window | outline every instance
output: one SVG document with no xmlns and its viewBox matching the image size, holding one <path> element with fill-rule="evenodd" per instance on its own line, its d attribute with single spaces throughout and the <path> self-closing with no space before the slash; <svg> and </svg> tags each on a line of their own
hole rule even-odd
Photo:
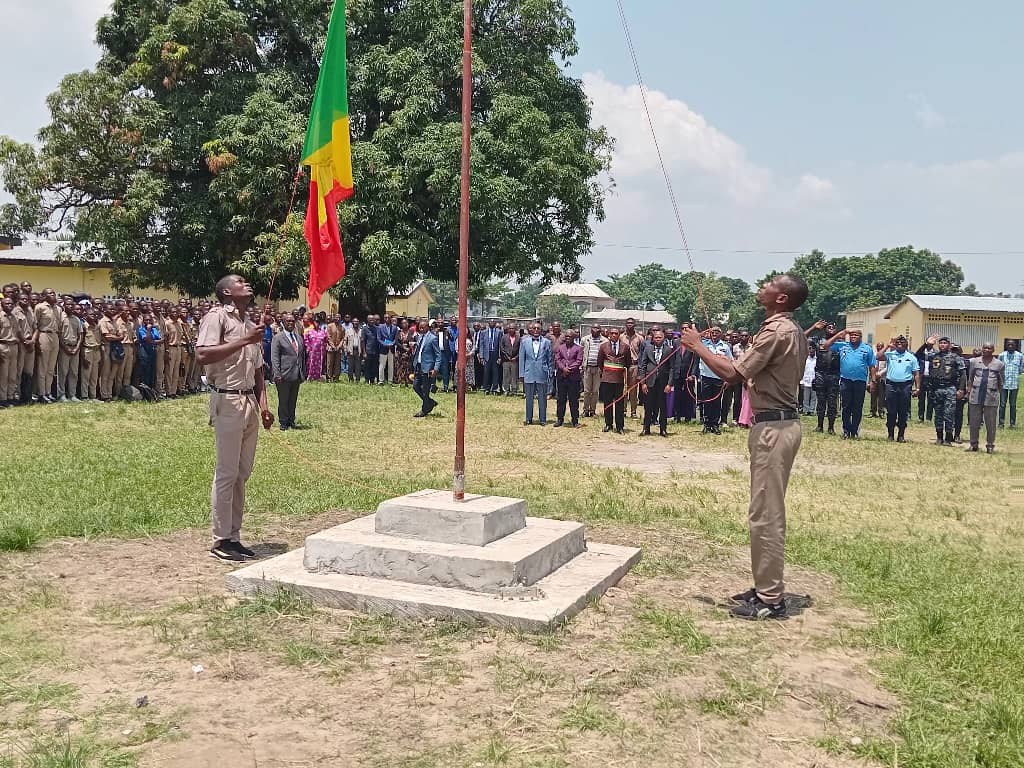
<svg viewBox="0 0 1024 768">
<path fill-rule="evenodd" d="M 980 347 L 987 342 L 995 343 L 998 335 L 998 325 L 986 323 L 952 322 L 926 322 L 924 331 L 926 338 L 933 335 L 948 336 L 953 344 L 959 345 L 967 352 Z M 934 316 L 929 315 L 929 320 Z"/>
</svg>

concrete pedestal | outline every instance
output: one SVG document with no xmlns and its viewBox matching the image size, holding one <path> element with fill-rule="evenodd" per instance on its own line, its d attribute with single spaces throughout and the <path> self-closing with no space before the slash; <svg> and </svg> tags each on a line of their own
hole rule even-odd
<svg viewBox="0 0 1024 768">
<path fill-rule="evenodd" d="M 450 492 L 425 491 L 381 503 L 375 515 L 370 515 L 307 537 L 306 547 L 241 569 L 227 576 L 228 588 L 245 593 L 286 588 L 328 605 L 372 612 L 396 613 L 413 617 L 450 617 L 534 629 L 548 627 L 573 615 L 619 580 L 639 560 L 640 551 L 634 548 L 586 543 L 582 524 L 526 517 L 524 500 L 476 496 L 463 503 L 452 502 Z"/>
</svg>

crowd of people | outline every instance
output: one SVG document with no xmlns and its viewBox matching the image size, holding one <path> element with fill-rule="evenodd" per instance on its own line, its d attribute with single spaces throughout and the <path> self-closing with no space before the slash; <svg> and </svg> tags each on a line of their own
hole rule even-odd
<svg viewBox="0 0 1024 768">
<path fill-rule="evenodd" d="M 389 314 L 358 317 L 311 312 L 303 308 L 275 314 L 264 330 L 263 353 L 266 379 L 279 387 L 279 424 L 282 429 L 295 428 L 295 406 L 301 381 L 348 381 L 415 388 L 423 403 L 416 416 L 427 416 L 438 405 L 433 394 L 454 391 L 455 365 L 460 338 L 467 353 L 467 389 L 491 396 L 525 396 L 524 425 L 548 425 L 548 400 L 555 405 L 554 427 L 579 427 L 582 419 L 603 416 L 605 432 L 624 432 L 626 419 L 642 419 L 641 435 L 667 435 L 667 424 L 700 422 L 706 434 L 720 434 L 723 427 L 750 428 L 753 416 L 745 383 L 728 384 L 679 339 L 690 323 L 671 329 L 654 326 L 641 333 L 630 318 L 622 328 L 593 324 L 585 335 L 558 322 L 519 324 L 496 319 L 473 323 L 468 334 L 461 334 L 456 318 L 410 318 Z M 106 300 L 38 291 L 27 282 L 4 285 L 0 317 L 0 408 L 35 402 L 107 401 L 121 397 L 172 398 L 203 391 L 202 367 L 196 362 L 195 347 L 199 326 L 212 305 L 206 300 L 151 301 L 128 298 Z M 904 337 L 869 345 L 860 332 L 820 320 L 805 331 L 810 342 L 799 394 L 800 414 L 817 418 L 816 432 L 836 435 L 838 421 L 843 439 L 858 439 L 866 400 L 870 418 L 885 419 L 889 440 L 904 442 L 915 396 L 919 421 L 933 421 L 938 445 L 961 444 L 966 422 L 969 450 L 980 449 L 980 429 L 984 425 L 986 450 L 994 451 L 996 427 L 1014 426 L 1022 354 L 1011 340 L 997 356 L 993 343 L 967 353 L 946 337 L 931 336 L 913 353 Z M 712 327 L 702 332 L 702 344 L 715 354 L 739 362 L 751 345 L 749 330 Z M 264 317 L 252 306 L 249 319 L 260 326 Z"/>
</svg>

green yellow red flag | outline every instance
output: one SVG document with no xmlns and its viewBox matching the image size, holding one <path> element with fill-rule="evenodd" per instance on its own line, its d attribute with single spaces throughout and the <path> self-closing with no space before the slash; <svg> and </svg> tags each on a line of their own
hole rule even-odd
<svg viewBox="0 0 1024 768">
<path fill-rule="evenodd" d="M 345 275 L 345 265 L 337 216 L 337 203 L 353 194 L 353 184 L 347 90 L 346 45 L 346 0 L 336 0 L 329 24 L 326 44 L 312 106 L 301 162 L 310 167 L 310 191 L 305 226 L 305 235 L 310 247 L 310 263 L 308 297 L 310 307 L 316 307 L 323 293 Z"/>
</svg>

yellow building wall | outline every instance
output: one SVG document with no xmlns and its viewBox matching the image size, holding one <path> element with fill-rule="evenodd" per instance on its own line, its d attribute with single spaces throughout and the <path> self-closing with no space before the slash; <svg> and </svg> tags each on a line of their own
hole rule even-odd
<svg viewBox="0 0 1024 768">
<path fill-rule="evenodd" d="M 34 290 L 53 288 L 58 294 L 65 293 L 82 292 L 98 297 L 120 295 L 112 286 L 110 280 L 111 269 L 106 267 L 92 267 L 69 264 L 42 264 L 38 265 L 0 264 L 0 285 L 12 282 L 20 283 L 27 280 L 32 284 Z M 159 289 L 146 288 L 130 291 L 132 295 L 143 298 L 177 300 L 181 296 L 178 292 Z"/>
<path fill-rule="evenodd" d="M 411 318 L 428 316 L 431 297 L 428 289 L 421 285 L 410 296 L 404 297 L 391 296 L 387 300 L 385 310 L 389 313 Z"/>
<path fill-rule="evenodd" d="M 940 311 L 925 312 L 909 301 L 893 311 L 889 322 L 889 336 L 906 335 L 910 346 L 914 350 L 923 343 L 926 337 L 925 331 L 928 324 L 942 324 L 951 329 L 948 333 L 953 343 L 963 346 L 969 354 L 976 345 L 964 336 L 958 337 L 955 329 L 957 325 L 969 326 L 989 326 L 992 330 L 985 334 L 985 341 L 990 341 L 995 344 L 997 353 L 1002 351 L 1004 339 L 1024 339 L 1024 313 L 1010 315 L 980 312 Z M 883 326 L 879 325 L 878 333 L 880 339 Z"/>
<path fill-rule="evenodd" d="M 888 342 L 890 335 L 888 331 L 890 324 L 884 317 L 892 310 L 892 305 L 855 310 L 849 310 L 846 314 L 846 328 L 861 330 L 865 342 L 872 343 L 880 341 Z"/>
<path fill-rule="evenodd" d="M 896 307 L 891 313 L 889 320 L 890 331 L 889 336 L 895 337 L 901 335 L 906 336 L 910 348 L 915 349 L 923 342 L 924 314 L 913 302 L 907 301 Z"/>
</svg>

